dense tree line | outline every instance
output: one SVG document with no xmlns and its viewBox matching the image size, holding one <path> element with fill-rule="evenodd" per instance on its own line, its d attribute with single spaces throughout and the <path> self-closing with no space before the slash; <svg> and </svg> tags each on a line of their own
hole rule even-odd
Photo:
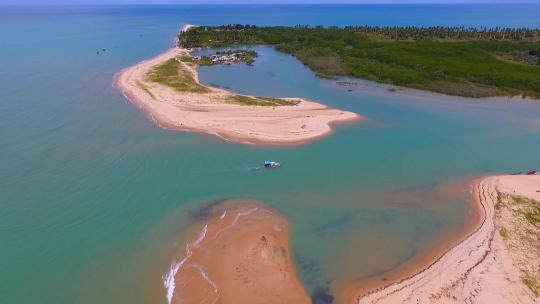
<svg viewBox="0 0 540 304">
<path fill-rule="evenodd" d="M 184 47 L 219 47 L 235 45 L 269 44 L 276 46 L 277 50 L 293 55 L 322 77 L 333 77 L 343 75 L 359 77 L 381 82 L 435 91 L 455 95 L 477 97 L 501 95 L 522 95 L 540 97 L 540 29 L 487 28 L 417 27 L 387 27 L 351 26 L 343 28 L 299 25 L 292 27 L 277 26 L 273 27 L 262 27 L 236 24 L 214 27 L 204 26 L 193 28 L 179 36 L 179 44 Z"/>
<path fill-rule="evenodd" d="M 536 41 L 540 40 L 540 29 L 518 28 L 503 28 L 499 27 L 489 28 L 442 27 L 440 26 L 432 27 L 384 27 L 362 26 L 347 26 L 345 30 L 367 35 L 381 36 L 387 38 L 395 40 L 421 40 L 440 39 L 463 40 L 486 40 L 509 41 Z"/>
<path fill-rule="evenodd" d="M 411 26 L 399 27 L 395 26 L 391 27 L 367 26 L 347 26 L 341 29 L 346 32 L 354 33 L 372 38 L 378 38 L 394 40 L 462 40 L 471 41 L 486 40 L 524 42 L 533 42 L 540 41 L 540 29 L 499 27 L 488 28 L 484 27 L 480 28 L 450 27 L 437 26 L 431 27 L 417 27 Z M 286 28 L 298 33 L 307 30 L 342 30 L 337 27 L 328 27 L 318 26 L 312 27 L 305 25 L 297 25 L 293 27 L 258 27 L 254 25 L 247 25 L 235 24 L 216 27 L 212 27 L 212 30 L 218 32 L 225 32 L 231 34 L 230 38 L 237 37 L 238 40 L 244 40 L 247 36 L 256 41 L 252 35 L 255 31 L 258 35 L 265 34 L 266 37 L 258 37 L 264 40 L 273 40 L 269 38 L 273 31 L 282 31 Z M 279 35 L 283 39 L 285 35 Z"/>
</svg>

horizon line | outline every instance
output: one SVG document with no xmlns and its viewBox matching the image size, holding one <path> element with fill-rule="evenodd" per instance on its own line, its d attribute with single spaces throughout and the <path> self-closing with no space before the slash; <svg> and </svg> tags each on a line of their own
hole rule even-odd
<svg viewBox="0 0 540 304">
<path fill-rule="evenodd" d="M 480 4 L 487 5 L 516 4 L 540 4 L 540 1 L 521 1 L 517 2 L 509 1 L 492 2 L 480 1 L 476 1 L 472 2 L 468 1 L 429 2 L 425 2 L 421 1 L 417 2 L 399 2 L 395 1 L 383 2 L 372 2 L 367 2 L 289 2 L 276 3 L 268 2 L 251 3 L 243 2 L 227 2 L 223 3 L 207 2 L 197 2 L 175 3 L 171 2 L 151 3 L 138 3 L 134 2 L 130 3 L 51 3 L 0 3 L 0 6 L 129 6 L 146 5 L 151 6 L 180 5 L 241 5 L 246 6 L 253 5 L 452 5 L 456 4 L 463 5 L 476 5 Z"/>
</svg>

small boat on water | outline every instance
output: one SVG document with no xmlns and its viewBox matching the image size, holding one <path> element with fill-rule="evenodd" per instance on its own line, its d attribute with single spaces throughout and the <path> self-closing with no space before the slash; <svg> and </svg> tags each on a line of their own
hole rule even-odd
<svg viewBox="0 0 540 304">
<path fill-rule="evenodd" d="M 277 168 L 281 166 L 281 164 L 280 163 L 275 161 L 270 161 L 268 160 L 264 162 L 264 167 L 267 168 Z"/>
</svg>

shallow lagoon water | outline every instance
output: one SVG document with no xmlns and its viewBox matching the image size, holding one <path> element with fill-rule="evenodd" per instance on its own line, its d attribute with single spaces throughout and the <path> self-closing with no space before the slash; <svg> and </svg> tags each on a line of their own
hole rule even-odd
<svg viewBox="0 0 540 304">
<path fill-rule="evenodd" d="M 325 282 L 344 279 L 366 279 L 383 273 L 410 259 L 434 240 L 465 223 L 467 216 L 467 189 L 456 191 L 455 184 L 481 174 L 522 171 L 538 164 L 535 151 L 539 151 L 538 130 L 535 126 L 540 109 L 538 104 L 530 101 L 480 100 L 452 97 L 408 90 L 391 93 L 382 85 L 353 79 L 329 80 L 319 78 L 291 56 L 277 52 L 270 46 L 253 47 L 261 55 L 253 66 L 244 65 L 200 67 L 200 75 L 203 83 L 227 88 L 242 93 L 268 96 L 303 97 L 365 115 L 368 121 L 340 127 L 331 137 L 299 148 L 285 150 L 282 158 L 286 180 L 278 186 L 280 194 L 290 189 L 289 197 L 298 196 L 297 208 L 287 204 L 280 209 L 305 209 L 291 212 L 288 216 L 295 225 L 294 249 L 304 280 L 312 288 Z M 356 83 L 343 86 L 338 84 L 343 81 Z"/>
<path fill-rule="evenodd" d="M 302 280 L 310 291 L 331 281 L 366 279 L 397 267 L 465 222 L 467 211 L 466 191 L 456 191 L 452 184 L 482 173 L 522 171 L 539 166 L 540 103 L 530 101 L 474 100 L 405 92 L 390 93 L 379 87 L 339 86 L 336 81 L 319 79 L 292 57 L 263 46 L 256 48 L 261 55 L 253 67 L 240 66 L 200 68 L 202 82 L 231 88 L 235 91 L 260 95 L 305 97 L 367 116 L 368 121 L 337 127 L 334 135 L 304 146 L 289 148 L 262 148 L 225 142 L 211 136 L 165 131 L 156 127 L 110 85 L 118 70 L 168 49 L 181 23 L 336 24 L 410 24 L 420 20 L 423 25 L 460 22 L 474 26 L 483 19 L 488 25 L 537 26 L 539 6 L 479 8 L 474 6 L 445 9 L 449 17 L 434 19 L 441 7 L 406 8 L 398 19 L 387 17 L 387 7 L 331 7 L 333 14 L 326 14 L 329 8 L 283 7 L 187 7 L 113 7 L 11 8 L 0 12 L 0 112 L 0 297 L 7 303 L 45 302 L 50 303 L 145 303 L 166 298 L 160 279 L 181 249 L 182 237 L 194 221 L 193 212 L 216 199 L 235 197 L 255 199 L 277 208 L 291 223 L 293 253 Z M 277 159 L 284 164 L 279 170 L 254 170 L 266 159 Z"/>
</svg>

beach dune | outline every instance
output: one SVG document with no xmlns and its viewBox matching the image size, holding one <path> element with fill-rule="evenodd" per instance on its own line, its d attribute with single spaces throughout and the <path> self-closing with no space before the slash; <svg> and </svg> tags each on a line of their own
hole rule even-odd
<svg viewBox="0 0 540 304">
<path fill-rule="evenodd" d="M 527 210 L 539 210 L 538 201 L 540 201 L 540 176 L 513 175 L 487 177 L 476 181 L 472 189 L 473 202 L 481 210 L 478 224 L 471 234 L 455 246 L 451 248 L 431 264 L 407 277 L 387 284 L 376 289 L 364 290 L 354 298 L 354 302 L 361 303 L 538 303 L 539 299 L 532 290 L 539 287 L 532 286 L 537 282 L 540 269 L 539 228 L 527 221 Z M 531 288 L 526 283 L 528 277 L 532 278 Z"/>
</svg>

